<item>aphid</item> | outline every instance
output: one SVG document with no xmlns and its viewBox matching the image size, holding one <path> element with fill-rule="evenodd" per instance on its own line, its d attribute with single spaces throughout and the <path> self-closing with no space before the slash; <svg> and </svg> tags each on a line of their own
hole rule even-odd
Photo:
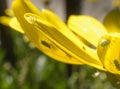
<svg viewBox="0 0 120 89">
<path fill-rule="evenodd" d="M 103 47 L 107 46 L 110 42 L 109 40 L 105 39 L 103 39 L 100 43 L 101 46 Z"/>
</svg>

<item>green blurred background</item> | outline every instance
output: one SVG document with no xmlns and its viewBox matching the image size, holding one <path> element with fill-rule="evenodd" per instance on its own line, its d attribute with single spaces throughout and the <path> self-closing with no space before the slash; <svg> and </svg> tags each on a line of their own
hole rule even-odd
<svg viewBox="0 0 120 89">
<path fill-rule="evenodd" d="M 0 89 L 116 89 L 111 86 L 111 85 L 107 79 L 106 75 L 104 73 L 100 72 L 93 68 L 86 65 L 79 66 L 74 65 L 70 65 L 59 62 L 52 59 L 43 54 L 30 43 L 27 40 L 25 36 L 11 29 L 0 24 Z M 112 0 L 61 0 L 32 0 L 37 6 L 39 8 L 47 8 L 51 9 L 65 21 L 71 14 L 84 14 L 91 15 L 99 19 L 99 20 L 103 19 L 104 15 L 112 8 L 111 2 L 112 4 Z M 5 15 L 4 11 L 8 6 L 10 9 L 11 1 L 13 0 L 0 0 L 0 16 Z M 58 5 L 57 8 L 56 7 L 55 9 L 56 5 Z M 41 6 L 39 7 L 39 3 Z"/>
</svg>

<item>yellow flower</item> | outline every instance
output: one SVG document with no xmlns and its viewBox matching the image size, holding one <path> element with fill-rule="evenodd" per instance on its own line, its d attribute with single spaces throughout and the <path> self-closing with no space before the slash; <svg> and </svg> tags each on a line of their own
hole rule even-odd
<svg viewBox="0 0 120 89">
<path fill-rule="evenodd" d="M 53 13 L 52 12 L 48 10 L 44 10 L 40 11 L 28 0 L 14 0 L 12 6 L 13 11 L 15 16 L 10 21 L 10 26 L 17 30 L 18 31 L 26 35 L 31 42 L 39 49 L 44 53 L 49 56 L 59 61 L 71 64 L 86 64 L 96 68 L 100 70 L 105 71 L 116 74 L 120 74 L 120 33 L 116 33 L 119 28 L 115 28 L 120 24 L 114 24 L 112 20 L 114 19 L 109 19 L 109 14 L 106 18 L 104 22 L 104 25 L 98 21 L 94 18 L 89 16 L 81 15 L 76 16 L 74 15 L 70 16 L 67 25 Z M 108 22 L 112 22 L 111 27 L 115 32 L 113 33 L 107 30 L 110 28 L 106 23 L 108 24 Z M 115 20 L 113 21 L 116 21 L 116 17 Z"/>
</svg>

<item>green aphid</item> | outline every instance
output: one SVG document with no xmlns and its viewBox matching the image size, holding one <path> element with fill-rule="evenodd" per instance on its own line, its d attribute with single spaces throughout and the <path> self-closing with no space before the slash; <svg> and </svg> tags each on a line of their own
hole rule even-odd
<svg viewBox="0 0 120 89">
<path fill-rule="evenodd" d="M 110 41 L 106 39 L 105 39 L 101 41 L 100 44 L 103 48 L 104 47 L 108 45 L 109 45 Z"/>
</svg>

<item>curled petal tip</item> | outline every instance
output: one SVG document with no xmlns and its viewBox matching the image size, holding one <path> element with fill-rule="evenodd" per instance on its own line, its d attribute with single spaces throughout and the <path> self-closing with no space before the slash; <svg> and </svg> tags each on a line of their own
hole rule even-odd
<svg viewBox="0 0 120 89">
<path fill-rule="evenodd" d="M 24 16 L 24 17 L 27 21 L 28 22 L 31 24 L 35 22 L 37 19 L 37 18 L 30 13 L 26 13 Z"/>
</svg>

